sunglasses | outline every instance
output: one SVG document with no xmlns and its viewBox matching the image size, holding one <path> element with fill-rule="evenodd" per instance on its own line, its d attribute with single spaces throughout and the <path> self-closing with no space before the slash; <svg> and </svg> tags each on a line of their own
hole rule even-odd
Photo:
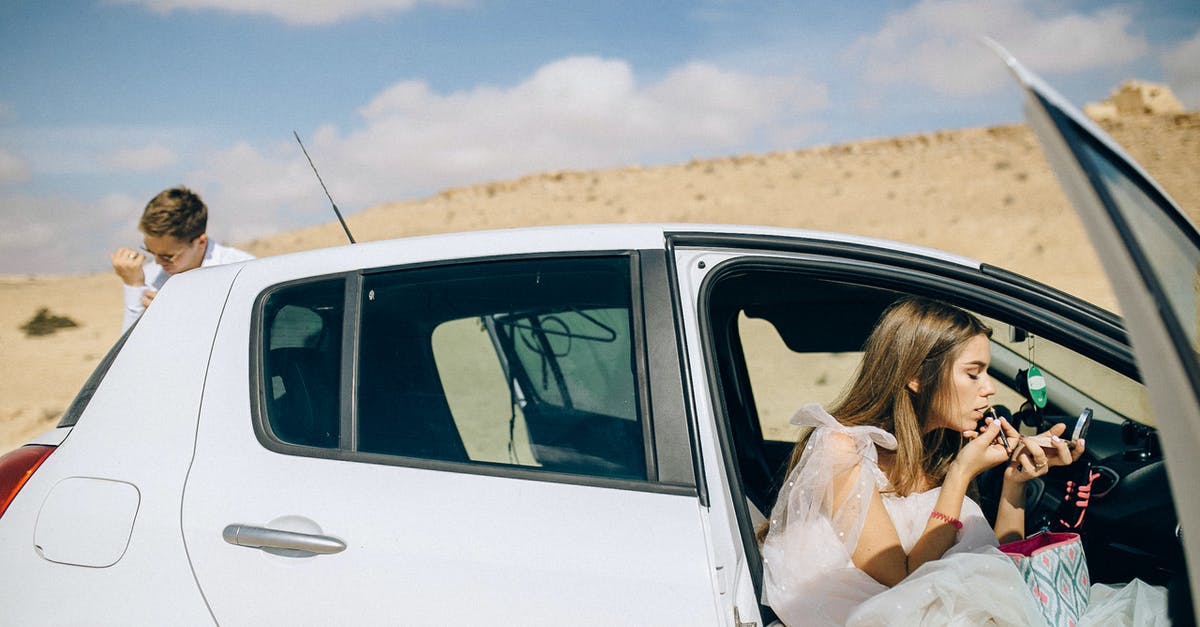
<svg viewBox="0 0 1200 627">
<path fill-rule="evenodd" d="M 167 264 L 171 263 L 190 249 L 195 241 L 195 239 L 193 239 L 182 249 L 174 253 L 169 254 L 165 254 L 152 251 L 143 245 L 138 247 L 148 255 L 152 256 L 161 263 Z"/>
</svg>

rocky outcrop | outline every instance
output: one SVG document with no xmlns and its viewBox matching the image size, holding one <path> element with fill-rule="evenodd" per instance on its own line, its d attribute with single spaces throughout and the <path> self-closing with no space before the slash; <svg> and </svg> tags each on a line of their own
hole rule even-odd
<svg viewBox="0 0 1200 627">
<path fill-rule="evenodd" d="M 1098 120 L 1115 119 L 1121 117 L 1180 113 L 1184 111 L 1184 107 L 1168 86 L 1161 84 L 1132 80 L 1124 83 L 1106 99 L 1099 103 L 1089 103 L 1084 106 L 1084 112 L 1093 119 Z"/>
</svg>

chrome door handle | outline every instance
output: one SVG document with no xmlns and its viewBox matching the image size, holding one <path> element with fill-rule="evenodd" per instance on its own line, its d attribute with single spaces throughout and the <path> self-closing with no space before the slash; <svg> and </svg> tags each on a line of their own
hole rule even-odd
<svg viewBox="0 0 1200 627">
<path fill-rule="evenodd" d="M 223 539 L 230 544 L 261 549 L 275 554 L 296 557 L 317 554 L 333 554 L 346 550 L 346 543 L 331 536 L 302 533 L 238 524 L 229 524 L 223 531 Z"/>
</svg>

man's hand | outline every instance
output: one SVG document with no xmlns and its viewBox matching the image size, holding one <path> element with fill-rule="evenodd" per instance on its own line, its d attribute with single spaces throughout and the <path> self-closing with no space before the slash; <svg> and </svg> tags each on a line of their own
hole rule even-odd
<svg viewBox="0 0 1200 627">
<path fill-rule="evenodd" d="M 145 290 L 142 295 L 142 299 L 141 300 L 143 307 L 149 307 L 150 304 L 155 297 L 157 292 L 153 290 Z"/>
<path fill-rule="evenodd" d="M 110 258 L 113 269 L 122 280 L 124 284 L 133 287 L 145 286 L 145 278 L 143 267 L 145 256 L 136 250 L 126 247 L 122 247 L 113 252 Z"/>
</svg>

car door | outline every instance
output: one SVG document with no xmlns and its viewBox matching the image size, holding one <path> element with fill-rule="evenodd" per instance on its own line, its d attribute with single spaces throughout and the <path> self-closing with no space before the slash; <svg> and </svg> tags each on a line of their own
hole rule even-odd
<svg viewBox="0 0 1200 627">
<path fill-rule="evenodd" d="M 391 258 L 412 262 L 364 271 L 327 272 L 338 264 L 269 260 L 247 267 L 232 292 L 213 351 L 193 461 L 183 502 L 183 530 L 194 573 L 215 618 L 221 624 L 721 624 L 707 513 L 697 487 L 671 316 L 666 273 L 662 252 L 492 257 L 485 260 L 436 262 L 439 247 L 413 247 Z"/>
<path fill-rule="evenodd" d="M 1200 543 L 1186 539 L 1200 537 L 1200 502 L 1189 492 L 1200 477 L 1200 456 L 1194 454 L 1200 445 L 1200 360 L 1196 357 L 1200 341 L 1200 310 L 1197 306 L 1200 287 L 1200 234 L 1184 214 L 1150 178 L 1106 134 L 1046 84 L 1001 49 L 1000 53 L 1026 91 L 1025 112 L 1052 166 L 1079 215 L 1109 277 L 1121 308 L 1158 424 L 1172 490 L 1182 527 L 1187 562 L 1200 565 Z M 1200 594 L 1200 577 L 1191 576 L 1192 598 Z"/>
</svg>

